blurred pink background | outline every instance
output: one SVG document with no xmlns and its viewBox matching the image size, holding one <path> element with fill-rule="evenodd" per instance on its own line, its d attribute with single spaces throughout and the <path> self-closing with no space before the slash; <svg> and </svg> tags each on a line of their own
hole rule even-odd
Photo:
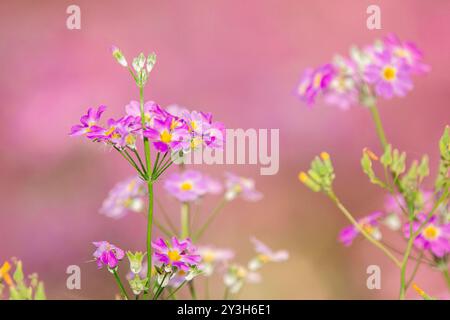
<svg viewBox="0 0 450 320">
<path fill-rule="evenodd" d="M 23 260 L 27 272 L 36 271 L 45 282 L 48 297 L 52 299 L 111 299 L 117 290 L 110 274 L 88 262 L 94 249 L 90 241 L 107 240 L 123 248 L 145 250 L 145 219 L 133 213 L 117 222 L 99 214 L 98 210 L 109 189 L 118 181 L 131 175 L 132 171 L 118 155 L 96 144 L 67 136 L 69 131 L 89 106 L 108 105 L 107 117 L 119 117 L 128 101 L 138 98 L 138 93 L 127 72 L 114 61 L 108 50 L 112 44 L 118 45 L 129 59 L 140 52 L 157 52 L 158 61 L 146 90 L 146 97 L 164 106 L 175 103 L 199 110 L 210 111 L 229 128 L 280 128 L 280 170 L 276 176 L 259 176 L 259 166 L 206 166 L 203 170 L 223 179 L 223 172 L 230 171 L 254 178 L 265 198 L 256 204 L 237 200 L 226 209 L 206 235 L 204 242 L 235 249 L 239 262 L 246 263 L 253 251 L 248 236 L 254 235 L 275 249 L 290 250 L 291 259 L 286 263 L 268 265 L 262 272 L 264 282 L 244 288 L 239 298 L 314 299 L 397 298 L 399 273 L 383 255 L 361 240 L 348 250 L 336 242 L 337 233 L 348 222 L 322 194 L 313 194 L 296 180 L 299 170 L 307 168 L 312 157 L 325 149 L 332 155 L 337 175 L 335 189 L 350 210 L 360 216 L 382 208 L 384 193 L 369 183 L 359 167 L 361 148 L 368 147 L 379 153 L 379 145 L 368 111 L 359 106 L 345 112 L 320 104 L 310 110 L 292 94 L 304 68 L 328 62 L 335 53 L 346 54 L 351 44 L 363 45 L 394 31 L 401 39 L 414 41 L 425 53 L 425 61 L 432 66 L 432 73 L 414 79 L 415 88 L 406 98 L 383 101 L 379 107 L 389 140 L 413 158 L 428 152 L 434 175 L 438 158 L 437 142 L 450 117 L 449 102 L 449 2 L 444 0 L 426 1 L 361 1 L 357 0 L 311 1 L 78 1 L 13 1 L 0 3 L 0 94 L 2 98 L 1 118 L 0 189 L 1 198 L 0 229 L 0 262 L 16 255 Z M 440 295 L 445 289 L 440 273 L 422 268 L 417 279 L 432 294 Z M 66 267 L 72 264 L 80 265 L 82 270 L 82 290 L 66 290 Z M 382 30 L 371 31 L 366 28 L 366 9 L 371 3 L 381 6 Z M 382 290 L 366 289 L 366 269 L 371 263 L 382 267 Z M 66 9 L 72 3 L 81 7 L 81 30 L 67 30 Z M 156 194 L 165 204 L 171 201 L 159 187 Z"/>
</svg>

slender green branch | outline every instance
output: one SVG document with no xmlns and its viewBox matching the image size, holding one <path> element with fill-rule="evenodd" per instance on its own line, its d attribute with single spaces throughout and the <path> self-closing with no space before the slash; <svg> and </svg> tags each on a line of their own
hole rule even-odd
<svg viewBox="0 0 450 320">
<path fill-rule="evenodd" d="M 168 299 L 172 297 L 172 296 L 175 297 L 175 295 L 187 282 L 185 279 L 175 290 L 171 292 L 169 296 L 167 297 Z"/>
<path fill-rule="evenodd" d="M 392 260 L 397 267 L 401 267 L 401 263 L 384 245 L 374 238 L 361 227 L 361 226 L 354 218 L 351 214 L 340 201 L 334 193 L 331 191 L 327 194 L 330 198 L 337 206 L 346 217 L 357 229 L 363 236 L 383 252 L 388 258 Z"/>
<path fill-rule="evenodd" d="M 123 297 L 127 299 L 125 300 L 129 300 L 129 297 L 124 287 L 116 270 L 117 269 L 111 269 L 118 286 Z"/>
<path fill-rule="evenodd" d="M 185 238 L 189 237 L 190 233 L 189 226 L 189 204 L 185 202 L 181 204 L 181 239 L 185 239 Z"/>
<path fill-rule="evenodd" d="M 374 122 L 377 134 L 382 146 L 383 151 L 384 151 L 388 144 L 383 126 L 381 120 L 377 107 L 374 105 L 370 105 L 369 108 L 370 111 Z"/>
<path fill-rule="evenodd" d="M 213 210 L 205 222 L 198 230 L 193 237 L 194 242 L 198 241 L 203 234 L 209 226 L 214 220 L 221 211 L 227 202 L 225 198 L 225 196 Z"/>
<path fill-rule="evenodd" d="M 158 207 L 163 215 L 170 230 L 172 234 L 176 234 L 176 228 L 174 225 L 174 224 L 170 218 L 170 217 L 159 200 L 157 199 L 155 199 L 158 206 Z"/>
<path fill-rule="evenodd" d="M 134 148 L 135 149 L 131 149 L 134 153 L 136 155 L 136 159 L 137 158 L 139 163 L 142 170 L 146 175 L 148 174 L 144 164 L 140 156 L 138 151 Z"/>
<path fill-rule="evenodd" d="M 404 300 L 405 299 L 406 291 L 406 270 L 409 258 L 414 242 L 415 237 L 414 235 L 413 228 L 412 219 L 410 219 L 409 228 L 410 228 L 409 233 L 409 237 L 407 246 L 403 258 L 401 265 L 400 293 L 399 296 L 400 300 Z"/>
<path fill-rule="evenodd" d="M 422 262 L 422 258 L 425 252 L 421 251 L 419 258 L 418 258 L 415 266 L 409 280 L 407 281 L 405 290 L 407 290 L 412 283 L 419 269 Z"/>
<path fill-rule="evenodd" d="M 197 300 L 196 292 L 193 282 L 193 280 L 192 280 L 188 282 L 188 285 L 191 296 L 193 300 Z"/>
</svg>

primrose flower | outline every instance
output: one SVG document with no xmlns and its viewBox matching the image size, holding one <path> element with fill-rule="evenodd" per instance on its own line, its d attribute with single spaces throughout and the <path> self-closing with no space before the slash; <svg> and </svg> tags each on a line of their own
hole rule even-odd
<svg viewBox="0 0 450 320">
<path fill-rule="evenodd" d="M 117 183 L 109 193 L 107 198 L 104 201 L 100 210 L 100 213 L 105 215 L 111 218 L 118 219 L 126 215 L 128 211 L 141 212 L 144 207 L 144 202 L 143 198 L 145 195 L 145 183 L 138 177 L 133 177 Z"/>
<path fill-rule="evenodd" d="M 251 179 L 237 176 L 231 173 L 226 173 L 226 192 L 225 197 L 229 202 L 239 196 L 248 201 L 259 201 L 262 197 L 262 193 L 261 193 L 255 189 L 255 182 Z"/>
<path fill-rule="evenodd" d="M 152 101 L 149 101 L 144 104 L 144 118 L 146 127 L 154 127 L 154 119 L 158 119 L 162 121 L 166 119 L 169 115 L 166 111 L 162 109 L 159 105 Z M 140 103 L 134 100 L 125 106 L 126 114 L 135 118 L 137 123 L 141 124 L 141 118 Z"/>
<path fill-rule="evenodd" d="M 189 271 L 190 267 L 196 266 L 200 263 L 201 259 L 200 255 L 196 254 L 196 248 L 192 244 L 190 239 L 180 240 L 172 236 L 171 243 L 167 243 L 161 238 L 157 240 L 152 242 L 152 246 L 155 250 L 153 254 L 157 262 L 160 263 L 162 268 L 172 270 L 175 268 L 175 270 L 180 270 Z"/>
<path fill-rule="evenodd" d="M 188 149 L 190 145 L 190 136 L 188 130 L 183 126 L 174 128 L 174 124 L 175 118 L 170 116 L 163 120 L 155 119 L 154 124 L 152 128 L 147 128 L 144 132 L 144 136 L 154 141 L 153 144 L 156 149 L 161 152 L 168 152 L 169 150 L 176 151 L 180 151 L 184 149 Z"/>
<path fill-rule="evenodd" d="M 107 266 L 110 269 L 115 269 L 120 261 L 124 258 L 125 254 L 123 250 L 113 245 L 106 241 L 92 242 L 96 247 L 96 251 L 92 254 L 96 260 L 98 268 L 102 268 L 103 265 Z"/>
<path fill-rule="evenodd" d="M 201 197 L 208 193 L 215 193 L 220 192 L 221 188 L 220 184 L 216 181 L 197 171 L 191 170 L 187 170 L 181 173 L 172 173 L 166 180 L 164 186 L 167 191 L 178 200 L 182 202 L 192 202 L 197 200 Z"/>
<path fill-rule="evenodd" d="M 200 268 L 203 272 L 206 277 L 212 275 L 214 271 L 217 266 L 225 266 L 230 260 L 234 258 L 234 251 L 227 249 L 220 249 L 209 246 L 204 246 L 198 248 L 199 253 L 202 258 L 202 263 Z"/>
<path fill-rule="evenodd" d="M 255 238 L 251 238 L 252 243 L 254 244 L 255 250 L 257 252 L 257 256 L 249 262 L 248 268 L 253 271 L 254 271 L 260 268 L 265 264 L 269 262 L 281 262 L 286 261 L 289 257 L 289 253 L 285 250 L 273 251 L 259 240 Z"/>
<path fill-rule="evenodd" d="M 243 266 L 236 264 L 232 264 L 227 270 L 224 276 L 223 280 L 229 291 L 232 294 L 239 292 L 242 287 L 246 283 L 256 283 L 260 282 L 261 278 L 259 274 L 248 270 Z"/>
<path fill-rule="evenodd" d="M 171 276 L 166 285 L 171 286 L 169 287 L 177 288 L 182 285 L 184 281 L 188 282 L 190 281 L 197 276 L 201 274 L 202 274 L 202 270 L 201 270 L 196 266 L 194 267 L 190 267 L 189 271 L 185 272 L 187 271 L 180 269 L 178 270 Z"/>
<path fill-rule="evenodd" d="M 70 134 L 71 136 L 75 136 L 84 135 L 90 133 L 93 129 L 98 130 L 97 125 L 99 120 L 100 120 L 102 113 L 106 110 L 106 106 L 101 106 L 97 109 L 91 108 L 88 109 L 87 113 L 80 118 L 81 125 L 76 125 L 71 128 L 71 132 Z"/>
<path fill-rule="evenodd" d="M 355 63 L 348 59 L 338 56 L 334 60 L 334 64 L 336 72 L 335 76 L 332 78 L 328 88 L 324 93 L 325 102 L 331 105 L 335 105 L 343 110 L 347 110 L 350 106 L 355 105 L 358 101 L 359 96 L 358 87 L 360 81 L 357 74 Z"/>
<path fill-rule="evenodd" d="M 377 55 L 373 63 L 368 66 L 367 67 L 364 75 L 367 82 L 374 85 L 375 93 L 379 96 L 389 99 L 395 95 L 400 96 L 405 96 L 407 92 L 411 90 L 413 87 L 412 81 L 410 77 L 410 68 L 403 59 L 395 59 L 391 51 L 386 50 Z"/>
<path fill-rule="evenodd" d="M 8 286 L 12 287 L 14 285 L 13 281 L 9 273 L 11 269 L 11 265 L 7 260 L 2 266 L 0 269 L 0 284 L 3 280 Z"/>
<path fill-rule="evenodd" d="M 303 75 L 297 88 L 297 94 L 301 100 L 305 101 L 310 105 L 314 103 L 315 99 L 318 94 L 329 86 L 335 74 L 335 69 L 333 65 L 328 63 L 316 69 L 307 69 Z"/>
<path fill-rule="evenodd" d="M 410 42 L 402 42 L 397 36 L 393 34 L 389 34 L 384 40 L 383 42 L 386 48 L 392 53 L 394 57 L 405 61 L 405 62 L 410 68 L 411 72 L 418 74 L 422 74 L 427 72 L 431 69 L 429 66 L 423 63 L 423 55 L 421 51 L 417 47 L 414 43 Z"/>
<path fill-rule="evenodd" d="M 439 223 L 438 216 L 434 215 L 429 220 L 414 240 L 414 244 L 418 249 L 431 251 L 434 256 L 441 258 L 450 252 L 450 223 Z M 413 232 L 417 232 L 422 224 L 427 220 L 427 216 L 424 212 L 417 215 L 417 220 L 411 223 Z M 409 238 L 410 234 L 410 224 L 405 224 L 404 229 L 403 229 L 405 237 Z"/>
<path fill-rule="evenodd" d="M 378 227 L 379 224 L 378 221 L 383 215 L 381 212 L 375 212 L 371 214 L 358 220 L 358 223 L 364 231 L 365 231 L 377 240 L 381 240 L 381 233 Z M 339 241 L 346 246 L 350 246 L 359 233 L 359 231 L 356 227 L 352 225 L 345 228 L 340 232 L 339 237 Z"/>
</svg>

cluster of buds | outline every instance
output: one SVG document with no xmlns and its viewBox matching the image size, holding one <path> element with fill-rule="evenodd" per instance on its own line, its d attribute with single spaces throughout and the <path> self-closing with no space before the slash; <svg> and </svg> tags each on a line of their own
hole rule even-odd
<svg viewBox="0 0 450 320">
<path fill-rule="evenodd" d="M 450 127 L 448 126 L 444 129 L 444 133 L 441 138 L 439 144 L 440 153 L 441 159 L 439 166 L 439 170 L 435 185 L 437 190 L 448 190 L 450 187 L 450 179 L 449 175 L 450 163 Z"/>
<path fill-rule="evenodd" d="M 131 289 L 136 296 L 140 294 L 148 289 L 148 277 L 140 277 L 143 270 L 143 260 L 146 254 L 142 252 L 138 251 L 134 253 L 130 251 L 127 251 L 126 254 L 128 258 L 130 264 L 130 268 L 132 275 L 128 281 Z"/>
<path fill-rule="evenodd" d="M 119 64 L 128 69 L 132 75 L 138 87 L 144 87 L 148 79 L 148 77 L 154 66 L 156 62 L 156 54 L 154 53 L 149 54 L 147 57 L 142 53 L 133 59 L 132 64 L 132 70 L 129 66 L 127 61 L 125 57 L 119 48 L 113 46 L 112 50 L 112 54 Z"/>
<path fill-rule="evenodd" d="M 303 183 L 313 191 L 316 192 L 323 191 L 329 193 L 332 189 L 332 184 L 335 177 L 334 171 L 329 154 L 325 152 L 321 152 L 320 157 L 315 157 L 311 164 L 311 167 L 306 174 L 305 172 L 299 172 L 299 180 Z"/>
</svg>

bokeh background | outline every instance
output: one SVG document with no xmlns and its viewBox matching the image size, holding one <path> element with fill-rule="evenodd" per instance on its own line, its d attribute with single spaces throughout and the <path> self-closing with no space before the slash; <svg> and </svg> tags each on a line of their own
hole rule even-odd
<svg viewBox="0 0 450 320">
<path fill-rule="evenodd" d="M 98 271 L 91 261 L 92 241 L 105 239 L 123 248 L 144 250 L 145 220 L 139 214 L 131 214 L 117 222 L 101 215 L 97 212 L 109 189 L 118 181 L 131 175 L 132 171 L 118 155 L 99 145 L 67 136 L 70 128 L 89 106 L 108 105 L 107 116 L 119 117 L 128 101 L 137 98 L 137 91 L 128 74 L 111 57 L 109 49 L 112 44 L 119 46 L 129 58 L 141 52 L 157 52 L 158 61 L 146 91 L 146 97 L 164 106 L 173 103 L 211 112 L 229 128 L 280 128 L 280 170 L 275 176 L 259 176 L 259 166 L 208 166 L 201 169 L 219 179 L 228 170 L 253 178 L 265 196 L 258 204 L 237 200 L 226 209 L 206 235 L 204 243 L 236 249 L 237 261 L 244 263 L 253 255 L 249 236 L 254 235 L 275 249 L 286 248 L 292 256 L 288 262 L 269 265 L 262 270 L 263 283 L 247 286 L 238 297 L 269 299 L 373 299 L 397 297 L 398 273 L 386 258 L 362 240 L 347 250 L 336 242 L 337 233 L 347 223 L 338 210 L 321 194 L 314 194 L 297 181 L 298 171 L 307 167 L 313 156 L 326 149 L 332 156 L 337 174 L 336 191 L 356 217 L 382 208 L 385 195 L 368 181 L 359 168 L 361 149 L 367 146 L 379 153 L 379 146 L 369 114 L 362 106 L 346 112 L 318 103 L 314 108 L 307 108 L 294 96 L 293 91 L 304 68 L 325 63 L 336 53 L 346 54 L 350 44 L 365 45 L 390 32 L 417 43 L 424 50 L 426 62 L 432 66 L 432 73 L 414 79 L 415 89 L 405 98 L 382 101 L 380 109 L 389 140 L 413 158 L 428 152 L 434 175 L 438 158 L 437 142 L 450 117 L 449 104 L 449 2 L 445 0 L 423 1 L 299 0 L 267 1 L 12 1 L 0 3 L 0 94 L 1 98 L 0 155 L 0 261 L 15 255 L 23 260 L 27 272 L 37 271 L 45 282 L 48 296 L 53 299 L 111 299 L 116 291 L 115 284 L 106 270 Z M 440 273 L 422 268 L 417 279 L 432 294 L 441 295 L 445 289 Z M 82 268 L 82 290 L 66 289 L 66 267 L 74 263 Z M 381 6 L 382 29 L 373 31 L 366 29 L 366 9 L 371 3 Z M 366 289 L 366 267 L 372 264 L 380 265 L 382 272 L 382 290 Z M 71 3 L 81 6 L 81 30 L 67 30 L 66 9 Z M 171 199 L 158 187 L 158 197 L 168 205 Z M 212 207 L 217 197 L 206 202 L 206 207 Z M 178 211 L 170 209 L 172 217 L 177 220 Z"/>
</svg>

